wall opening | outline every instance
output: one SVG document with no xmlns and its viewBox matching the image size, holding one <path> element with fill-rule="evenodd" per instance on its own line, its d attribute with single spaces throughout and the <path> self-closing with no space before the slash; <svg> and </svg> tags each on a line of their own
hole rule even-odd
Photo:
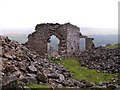
<svg viewBox="0 0 120 90">
<path fill-rule="evenodd" d="M 80 51 L 85 51 L 86 49 L 86 47 L 85 38 L 80 38 Z"/>
<path fill-rule="evenodd" d="M 49 40 L 48 45 L 48 56 L 53 56 L 54 57 L 59 55 L 59 52 L 58 54 L 60 40 L 54 35 L 52 35 Z"/>
</svg>

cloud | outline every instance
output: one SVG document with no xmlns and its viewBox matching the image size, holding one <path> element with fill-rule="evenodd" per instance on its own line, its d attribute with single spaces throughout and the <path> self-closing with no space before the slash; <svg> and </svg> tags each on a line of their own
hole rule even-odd
<svg viewBox="0 0 120 90">
<path fill-rule="evenodd" d="M 26 28 L 33 27 L 38 23 L 47 23 L 51 22 L 56 23 L 62 23 L 71 22 L 71 23 L 80 27 L 88 27 L 107 28 L 117 28 L 118 16 L 118 0 L 0 0 L 0 12 L 1 10 L 0 19 L 0 29 L 3 28 L 8 28 L 6 29 L 13 28 Z"/>
</svg>

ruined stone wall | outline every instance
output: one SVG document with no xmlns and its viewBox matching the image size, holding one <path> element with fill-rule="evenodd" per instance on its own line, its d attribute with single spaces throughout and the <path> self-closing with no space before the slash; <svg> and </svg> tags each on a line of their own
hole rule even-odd
<svg viewBox="0 0 120 90">
<path fill-rule="evenodd" d="M 95 46 L 93 42 L 93 38 L 86 38 L 85 41 L 86 39 L 85 43 L 86 41 L 86 50 L 94 48 Z"/>
<path fill-rule="evenodd" d="M 58 28 L 57 29 L 55 33 L 58 34 L 59 34 L 60 38 L 59 40 L 60 40 L 58 52 L 60 56 L 65 57 L 66 57 L 67 53 L 67 34 L 66 25 L 62 24 L 64 25 L 62 25 Z"/>
<path fill-rule="evenodd" d="M 32 50 L 36 51 L 39 55 L 45 57 L 43 56 L 47 56 L 48 50 L 48 46 L 49 40 L 52 35 L 54 35 L 60 40 L 58 52 L 61 56 L 65 56 L 67 52 L 66 51 L 67 44 L 66 43 L 67 39 L 66 26 L 64 25 L 56 24 L 52 24 L 48 23 L 50 24 L 40 24 L 36 25 L 35 30 L 35 32 L 34 32 L 28 36 L 28 38 L 27 47 Z"/>
<path fill-rule="evenodd" d="M 76 26 L 69 24 L 65 25 L 67 26 L 67 56 L 73 56 L 78 55 L 79 51 L 79 43 L 80 45 L 79 40 L 79 33 L 80 29 Z"/>
<path fill-rule="evenodd" d="M 49 35 L 47 27 L 48 29 L 48 26 L 46 25 L 41 25 L 43 24 L 39 25 L 40 26 L 37 25 L 35 29 L 36 31 L 32 33 L 32 34 L 28 36 L 29 40 L 28 38 L 27 46 L 31 49 L 36 51 L 40 56 L 44 56 L 47 52 L 46 47 L 47 49 L 47 44 L 46 46 L 47 41 L 46 36 L 48 36 Z"/>
<path fill-rule="evenodd" d="M 79 41 L 82 36 L 81 32 L 80 34 L 80 29 L 76 26 L 73 25 L 69 23 L 64 24 L 60 24 L 56 23 L 56 24 L 49 23 L 45 24 L 44 23 L 42 24 L 37 24 L 35 28 L 35 32 L 34 32 L 28 36 L 28 42 L 26 44 L 27 47 L 32 50 L 36 51 L 39 55 L 44 57 L 48 56 L 48 44 L 50 41 L 50 37 L 53 35 L 55 35 L 60 41 L 58 50 L 58 54 L 62 57 L 68 57 L 66 56 L 70 57 L 73 56 L 78 55 L 79 51 L 80 51 L 79 47 L 80 41 Z M 93 48 L 93 44 L 94 45 L 92 41 L 92 38 L 89 38 L 85 37 L 86 39 L 86 49 L 87 49 Z"/>
</svg>

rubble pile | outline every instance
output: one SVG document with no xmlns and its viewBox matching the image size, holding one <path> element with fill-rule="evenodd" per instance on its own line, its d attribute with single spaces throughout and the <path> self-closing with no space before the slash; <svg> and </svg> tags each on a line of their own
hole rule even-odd
<svg viewBox="0 0 120 90">
<path fill-rule="evenodd" d="M 12 88 L 10 87 L 21 88 L 26 88 L 29 83 L 43 84 L 41 85 L 43 85 L 47 83 L 54 87 L 81 87 L 87 85 L 82 83 L 84 82 L 80 81 L 77 81 L 73 79 L 71 79 L 71 75 L 72 76 L 69 71 L 64 68 L 61 65 L 52 63 L 51 61 L 47 59 L 43 59 L 38 56 L 35 52 L 31 51 L 24 46 L 15 41 L 11 41 L 8 37 L 2 36 L 0 36 L 0 42 L 2 42 L 1 45 L 2 52 L 0 55 L 1 60 L 2 58 L 2 63 L 0 63 L 2 67 L 2 70 L 0 74 L 2 75 L 2 84 L 3 90 L 6 90 L 6 88 Z"/>
<path fill-rule="evenodd" d="M 0 74 L 0 82 L 3 82 L 0 85 L 2 85 L 2 89 L 3 90 L 9 90 L 9 88 L 20 88 L 20 90 L 29 89 L 28 84 L 32 83 L 42 85 L 48 84 L 52 87 L 50 88 L 63 87 L 71 87 L 88 88 L 93 88 L 97 86 L 93 83 L 88 82 L 84 80 L 78 81 L 71 78 L 72 75 L 70 73 L 67 69 L 63 68 L 63 66 L 61 65 L 52 63 L 51 60 L 47 59 L 43 59 L 39 57 L 39 55 L 35 52 L 31 51 L 24 46 L 15 41 L 13 41 L 4 36 L 0 36 L 0 50 L 2 50 L 2 53 L 0 53 Z M 116 88 L 116 86 L 110 84 L 110 86 L 108 83 L 108 87 Z"/>
<path fill-rule="evenodd" d="M 113 49 L 109 49 L 104 47 L 99 47 L 94 49 L 88 50 L 87 50 L 83 52 L 79 55 L 80 63 L 82 66 L 85 66 L 91 69 L 97 69 L 97 70 L 102 72 L 105 73 L 115 73 L 113 74 L 118 73 L 120 73 L 119 70 L 120 72 L 120 59 L 119 61 L 120 55 L 120 48 Z"/>
</svg>

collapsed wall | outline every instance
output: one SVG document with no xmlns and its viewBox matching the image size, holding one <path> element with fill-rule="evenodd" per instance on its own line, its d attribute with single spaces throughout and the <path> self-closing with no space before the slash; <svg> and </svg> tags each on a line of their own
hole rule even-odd
<svg viewBox="0 0 120 90">
<path fill-rule="evenodd" d="M 32 50 L 36 51 L 39 55 L 43 57 L 47 57 L 48 55 L 48 43 L 50 42 L 50 38 L 53 34 L 54 35 L 58 38 L 60 42 L 58 46 L 58 54 L 62 57 L 71 57 L 75 56 L 79 54 L 80 36 L 82 36 L 82 34 L 80 32 L 80 28 L 76 26 L 69 23 L 61 24 L 55 23 L 57 24 L 49 23 L 44 23 L 42 24 L 37 24 L 35 28 L 35 32 L 34 32 L 28 36 L 28 42 L 26 44 L 27 47 Z M 86 49 L 88 49 L 93 48 L 93 44 L 92 39 L 88 38 L 86 38 Z"/>
</svg>

